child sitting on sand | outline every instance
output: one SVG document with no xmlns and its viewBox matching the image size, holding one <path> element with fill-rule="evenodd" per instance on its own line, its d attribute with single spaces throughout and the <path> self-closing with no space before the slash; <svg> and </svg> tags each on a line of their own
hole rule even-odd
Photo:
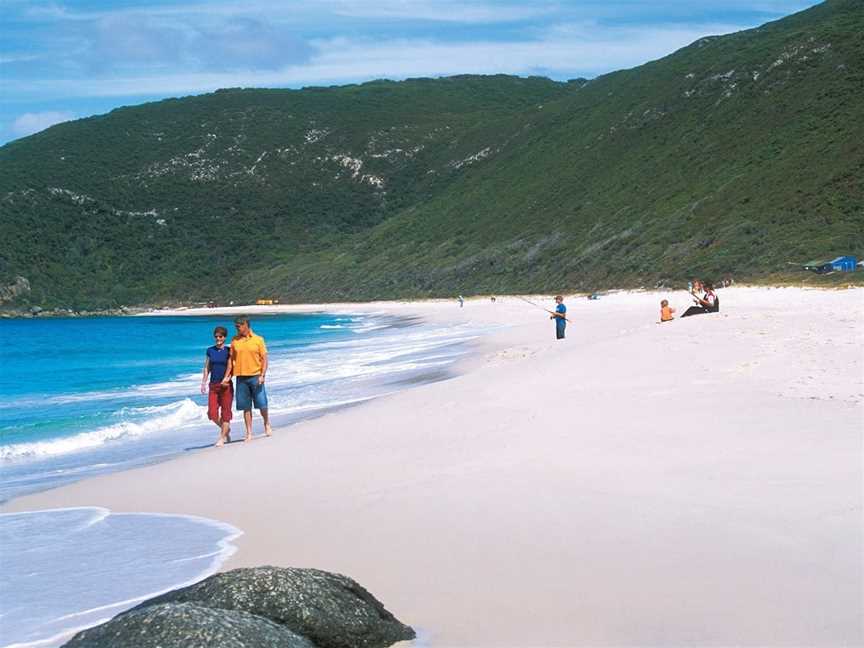
<svg viewBox="0 0 864 648">
<path fill-rule="evenodd" d="M 674 319 L 673 313 L 675 313 L 675 309 L 669 306 L 668 300 L 664 299 L 660 302 L 661 308 L 660 321 L 663 322 L 670 321 Z"/>
</svg>

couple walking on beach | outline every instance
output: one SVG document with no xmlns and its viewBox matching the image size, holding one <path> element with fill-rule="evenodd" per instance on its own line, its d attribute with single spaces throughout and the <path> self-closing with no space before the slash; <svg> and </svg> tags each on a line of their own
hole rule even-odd
<svg viewBox="0 0 864 648">
<path fill-rule="evenodd" d="M 220 447 L 230 440 L 230 423 L 232 419 L 232 404 L 236 396 L 237 411 L 243 411 L 246 443 L 252 439 L 252 408 L 258 409 L 263 420 L 266 436 L 271 436 L 272 431 L 269 419 L 265 380 L 268 367 L 267 349 L 263 338 L 252 331 L 248 317 L 238 317 L 235 321 L 236 334 L 232 339 L 230 345 L 226 347 L 227 329 L 218 325 L 214 330 L 215 344 L 206 350 L 201 387 L 201 394 L 208 394 L 208 418 L 220 427 L 220 433 L 215 445 Z M 232 377 L 236 380 L 236 390 L 231 381 Z"/>
</svg>

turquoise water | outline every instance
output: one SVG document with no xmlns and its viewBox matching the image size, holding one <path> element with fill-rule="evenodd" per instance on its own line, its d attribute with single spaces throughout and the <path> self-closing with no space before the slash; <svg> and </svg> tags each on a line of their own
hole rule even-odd
<svg viewBox="0 0 864 648">
<path fill-rule="evenodd" d="M 205 349 L 212 344 L 212 330 L 217 324 L 233 330 L 230 317 L 150 317 L 84 319 L 0 320 L 0 333 L 5 341 L 0 384 L 0 501 L 88 477 L 158 461 L 211 446 L 217 436 L 217 427 L 206 419 L 206 398 L 199 391 Z M 0 546 L 4 563 L 0 579 L 0 646 L 58 646 L 72 631 L 101 622 L 156 592 L 171 589 L 211 574 L 233 550 L 231 540 L 242 532 L 214 520 L 79 508 L 0 515 Z M 251 327 L 266 339 L 269 355 L 267 387 L 271 417 L 276 428 L 417 384 L 447 378 L 450 366 L 479 333 L 466 326 L 443 326 L 379 314 L 342 313 L 257 317 Z M 242 438 L 242 422 L 235 412 L 234 439 Z M 255 416 L 255 434 L 262 434 L 261 419 Z"/>
<path fill-rule="evenodd" d="M 7 341 L 0 380 L 0 500 L 47 488 L 102 472 L 121 469 L 209 446 L 216 437 L 216 427 L 206 419 L 206 397 L 198 392 L 205 348 L 212 344 L 212 329 L 219 324 L 233 331 L 230 318 L 214 317 L 126 317 L 85 319 L 0 320 L 0 335 Z M 271 366 L 267 384 L 271 415 L 277 426 L 395 389 L 395 383 L 439 378 L 443 368 L 464 351 L 462 343 L 474 336 L 469 331 L 429 326 L 415 321 L 375 315 L 313 314 L 260 317 L 253 321 L 253 329 L 267 340 Z M 235 439 L 240 435 L 241 422 L 234 416 Z"/>
</svg>

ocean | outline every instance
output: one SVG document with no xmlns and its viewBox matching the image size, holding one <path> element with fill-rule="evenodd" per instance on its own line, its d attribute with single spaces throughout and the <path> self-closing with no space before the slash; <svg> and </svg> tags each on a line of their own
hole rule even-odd
<svg viewBox="0 0 864 648">
<path fill-rule="evenodd" d="M 232 317 L 211 315 L 0 320 L 0 333 L 5 341 L 0 384 L 0 501 L 43 490 L 102 473 L 123 470 L 210 447 L 218 436 L 217 427 L 206 419 L 206 397 L 199 392 L 205 349 L 213 344 L 212 329 L 219 324 L 233 332 Z M 229 541 L 243 532 L 216 521 L 182 516 L 117 513 L 94 507 L 0 515 L 0 547 L 4 556 L 0 582 L 0 642 L 6 646 L 53 645 L 72 630 L 98 623 L 143 599 L 213 573 L 233 549 Z M 255 317 L 251 328 L 266 339 L 270 364 L 266 380 L 272 424 L 279 431 L 294 422 L 422 383 L 444 379 L 480 332 L 466 325 L 433 325 L 416 319 L 371 313 L 314 313 Z M 235 412 L 231 439 L 243 439 L 242 417 Z M 255 416 L 255 435 L 263 433 L 260 417 Z"/>
</svg>

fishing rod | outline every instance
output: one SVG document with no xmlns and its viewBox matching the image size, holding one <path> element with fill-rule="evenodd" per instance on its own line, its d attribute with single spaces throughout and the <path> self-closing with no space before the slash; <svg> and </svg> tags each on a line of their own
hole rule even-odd
<svg viewBox="0 0 864 648">
<path fill-rule="evenodd" d="M 515 295 L 517 298 L 529 304 L 546 312 L 557 316 L 559 314 L 556 312 L 548 309 L 528 299 L 518 295 Z M 570 322 L 569 318 L 563 317 L 564 321 Z"/>
</svg>

